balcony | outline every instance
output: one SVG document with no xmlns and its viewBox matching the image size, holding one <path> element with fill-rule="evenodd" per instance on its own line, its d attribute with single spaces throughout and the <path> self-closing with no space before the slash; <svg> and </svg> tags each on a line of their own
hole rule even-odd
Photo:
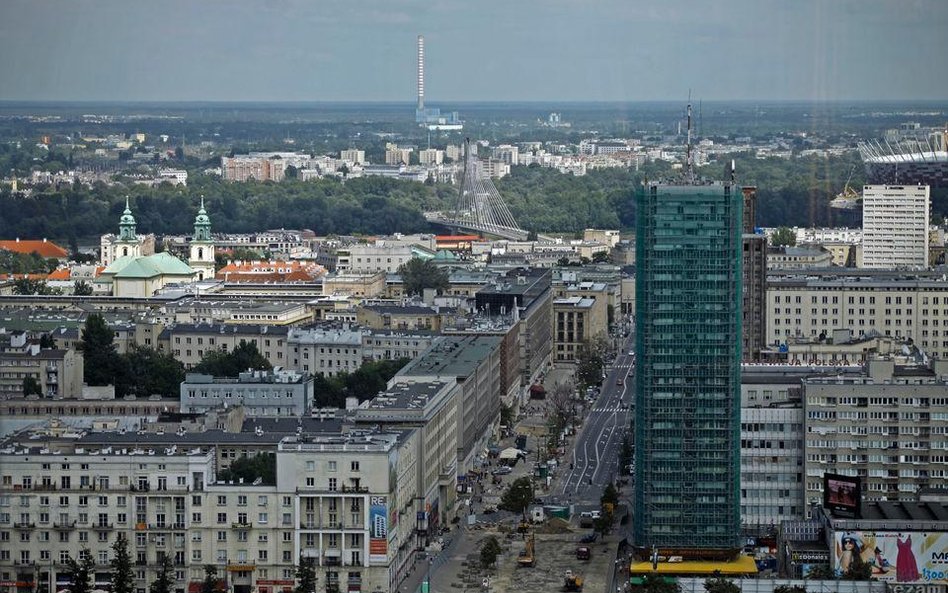
<svg viewBox="0 0 948 593">
<path fill-rule="evenodd" d="M 369 493 L 369 488 L 365 486 L 360 486 L 356 485 L 352 486 L 342 485 L 341 488 L 341 492 L 346 493 Z"/>
<path fill-rule="evenodd" d="M 14 528 L 17 529 L 34 529 L 35 527 L 35 523 L 29 522 L 18 522 L 14 523 Z"/>
<path fill-rule="evenodd" d="M 54 529 L 59 530 L 71 530 L 76 528 L 76 521 L 75 520 L 71 521 L 58 521 L 54 523 Z"/>
<path fill-rule="evenodd" d="M 173 530 L 183 530 L 187 529 L 185 523 L 175 523 L 171 526 Z"/>
<path fill-rule="evenodd" d="M 14 566 L 23 567 L 31 567 L 35 566 L 35 561 L 29 560 L 24 560 L 20 559 L 22 560 L 14 560 Z"/>
<path fill-rule="evenodd" d="M 92 526 L 92 529 L 96 531 L 105 531 L 113 529 L 113 523 L 99 522 Z"/>
<path fill-rule="evenodd" d="M 235 522 L 231 525 L 233 529 L 247 529 L 251 528 L 251 523 L 247 522 Z"/>
</svg>

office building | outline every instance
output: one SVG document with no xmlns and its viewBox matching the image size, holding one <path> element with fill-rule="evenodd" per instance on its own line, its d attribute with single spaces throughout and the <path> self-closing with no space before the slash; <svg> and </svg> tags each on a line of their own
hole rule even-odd
<svg viewBox="0 0 948 593">
<path fill-rule="evenodd" d="M 856 338 L 878 334 L 902 340 L 912 339 L 917 346 L 930 355 L 948 359 L 948 284 L 942 280 L 942 272 L 917 272 L 910 274 L 891 271 L 838 269 L 783 275 L 772 274 L 768 277 L 767 300 L 767 327 L 771 344 L 807 337 L 814 339 L 832 336 L 837 329 L 849 329 Z"/>
<path fill-rule="evenodd" d="M 741 466 L 740 489 L 741 520 L 746 537 L 764 535 L 785 520 L 798 520 L 804 518 L 806 509 L 803 490 L 799 487 L 803 482 L 803 452 L 804 426 L 802 394 L 802 381 L 809 376 L 818 376 L 827 369 L 775 364 L 746 364 L 742 366 L 741 389 Z"/>
<path fill-rule="evenodd" d="M 419 435 L 417 457 L 421 461 L 417 474 L 418 478 L 417 491 L 424 500 L 418 502 L 425 511 L 423 516 L 416 516 L 413 532 L 417 538 L 416 546 L 424 546 L 440 527 L 449 523 L 449 511 L 453 511 L 457 492 L 457 426 L 460 401 L 460 388 L 456 381 L 449 379 L 399 381 L 396 377 L 387 389 L 355 411 L 353 421 L 356 426 L 376 427 L 384 431 L 399 431 L 408 428 L 417 429 Z"/>
<path fill-rule="evenodd" d="M 497 278 L 475 294 L 475 302 L 477 311 L 490 315 L 515 315 L 519 321 L 520 335 L 521 385 L 531 385 L 540 372 L 545 370 L 550 361 L 553 343 L 552 328 L 552 274 L 549 269 L 529 268 L 520 268 L 509 271 L 506 275 Z"/>
<path fill-rule="evenodd" d="M 283 416 L 301 416 L 309 409 L 313 400 L 313 379 L 310 374 L 281 370 L 266 371 L 251 371 L 240 373 L 239 378 L 218 377 L 190 372 L 181 384 L 181 411 L 186 413 L 201 412 L 224 406 L 243 405 L 248 416 L 278 417 Z"/>
<path fill-rule="evenodd" d="M 742 194 L 736 185 L 717 184 L 649 185 L 637 193 L 636 316 L 635 436 L 634 547 L 646 552 L 654 547 L 690 557 L 720 557 L 739 548 L 740 520 L 739 493 L 740 467 L 740 386 L 742 278 Z"/>
<path fill-rule="evenodd" d="M 863 222 L 862 267 L 870 269 L 924 269 L 928 267 L 930 199 L 930 187 L 926 185 L 865 185 L 863 191 Z"/>
<path fill-rule="evenodd" d="M 460 389 L 457 422 L 457 473 L 463 474 L 473 469 L 475 456 L 484 449 L 499 424 L 501 400 L 500 383 L 501 349 L 502 338 L 498 336 L 455 336 L 445 337 L 437 341 L 424 353 L 401 369 L 392 382 L 405 383 L 421 381 L 428 382 L 448 379 L 457 383 Z"/>
</svg>

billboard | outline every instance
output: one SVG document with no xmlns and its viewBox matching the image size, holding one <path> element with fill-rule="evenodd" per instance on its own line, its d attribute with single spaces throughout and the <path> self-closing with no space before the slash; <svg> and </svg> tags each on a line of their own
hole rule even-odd
<svg viewBox="0 0 948 593">
<path fill-rule="evenodd" d="M 388 560 L 388 537 L 389 529 L 387 503 L 387 497 L 383 496 L 371 496 L 369 510 L 369 563 L 376 563 L 387 564 Z"/>
<path fill-rule="evenodd" d="M 835 516 L 859 518 L 860 514 L 861 494 L 861 481 L 856 477 L 824 473 L 823 482 L 823 507 L 832 511 Z"/>
<path fill-rule="evenodd" d="M 857 559 L 872 566 L 872 578 L 890 583 L 948 584 L 948 533 L 941 532 L 849 531 L 836 531 L 834 535 L 833 565 L 838 575 L 844 574 Z"/>
</svg>

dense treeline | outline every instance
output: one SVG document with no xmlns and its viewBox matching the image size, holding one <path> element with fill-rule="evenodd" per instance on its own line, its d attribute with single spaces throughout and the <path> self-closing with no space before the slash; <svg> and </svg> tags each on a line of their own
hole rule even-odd
<svg viewBox="0 0 948 593">
<path fill-rule="evenodd" d="M 417 232 L 428 228 L 421 212 L 443 206 L 453 189 L 376 177 L 340 181 L 329 179 L 309 182 L 289 181 L 282 183 L 225 183 L 215 178 L 196 176 L 186 189 L 165 184 L 158 187 L 98 185 L 90 189 L 74 186 L 40 192 L 29 198 L 14 197 L 7 191 L 0 193 L 0 212 L 16 212 L 14 216 L 0 216 L 0 237 L 45 237 L 67 242 L 76 237 L 86 239 L 117 230 L 117 222 L 124 208 L 125 195 L 129 195 L 140 233 L 173 234 L 190 233 L 200 196 L 204 196 L 215 232 L 249 232 L 272 228 L 309 228 L 320 234 Z"/>
<path fill-rule="evenodd" d="M 271 228 L 310 228 L 318 234 L 382 234 L 431 230 L 421 214 L 427 210 L 451 210 L 456 202 L 456 187 L 371 177 L 344 180 L 288 181 L 281 183 L 225 183 L 216 178 L 194 174 L 187 189 L 165 185 L 156 188 L 118 185 L 89 188 L 70 186 L 38 192 L 29 198 L 15 198 L 5 189 L 0 192 L 0 215 L 0 237 L 51 238 L 74 245 L 77 238 L 87 241 L 103 233 L 115 232 L 126 194 L 130 197 L 140 233 L 189 234 L 199 199 L 203 195 L 216 232 L 249 232 Z M 644 180 L 660 180 L 673 174 L 669 163 L 651 163 L 639 170 L 613 169 L 590 171 L 586 176 L 576 177 L 536 166 L 514 168 L 511 175 L 495 182 L 519 225 L 531 231 L 576 232 L 588 227 L 632 229 L 635 223 L 634 193 Z M 860 210 L 844 211 L 830 209 L 829 201 L 842 189 L 852 171 L 851 184 L 858 190 L 864 182 L 864 170 L 857 154 L 829 158 L 757 159 L 751 154 L 734 154 L 740 183 L 759 187 L 758 226 L 859 226 Z M 726 157 L 701 169 L 700 174 L 712 179 L 723 179 Z M 933 219 L 940 221 L 948 212 L 946 195 L 933 193 Z"/>
</svg>

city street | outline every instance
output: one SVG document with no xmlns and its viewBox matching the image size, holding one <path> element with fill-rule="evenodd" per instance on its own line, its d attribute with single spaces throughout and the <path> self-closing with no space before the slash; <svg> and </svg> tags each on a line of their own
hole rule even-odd
<svg viewBox="0 0 948 593">
<path fill-rule="evenodd" d="M 634 356 L 629 354 L 634 347 L 634 333 L 628 337 L 607 373 L 599 396 L 592 406 L 577 437 L 572 456 L 566 460 L 573 463 L 573 470 L 563 468 L 566 474 L 556 493 L 560 497 L 569 497 L 574 503 L 583 504 L 598 503 L 602 490 L 606 484 L 614 481 L 617 474 L 619 452 L 623 438 L 629 429 L 634 391 Z M 620 378 L 623 384 L 618 386 Z"/>
</svg>

